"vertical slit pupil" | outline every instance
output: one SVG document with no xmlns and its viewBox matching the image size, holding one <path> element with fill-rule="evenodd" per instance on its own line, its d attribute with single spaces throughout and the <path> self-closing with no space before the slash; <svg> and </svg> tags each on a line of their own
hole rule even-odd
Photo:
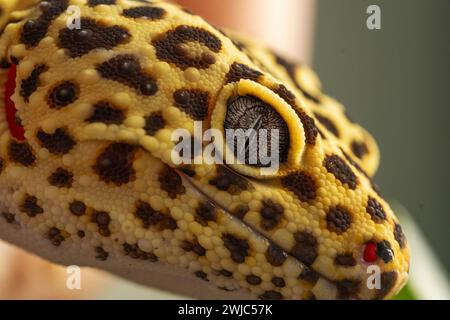
<svg viewBox="0 0 450 320">
<path fill-rule="evenodd" d="M 290 145 L 289 138 L 289 132 L 287 124 L 273 107 L 258 98 L 248 95 L 228 100 L 228 106 L 224 126 L 226 131 L 225 135 L 232 134 L 233 139 L 227 139 L 227 144 L 234 144 L 234 153 L 237 158 L 246 164 L 258 167 L 263 167 L 271 164 L 264 164 L 260 161 L 262 157 L 278 158 L 279 163 L 286 162 Z M 278 150 L 274 150 L 275 154 L 271 152 L 272 135 L 276 135 L 274 129 L 278 131 Z M 265 150 L 260 149 L 265 146 Z M 276 136 L 272 137 L 276 140 Z M 239 131 L 235 130 L 242 129 Z"/>
</svg>

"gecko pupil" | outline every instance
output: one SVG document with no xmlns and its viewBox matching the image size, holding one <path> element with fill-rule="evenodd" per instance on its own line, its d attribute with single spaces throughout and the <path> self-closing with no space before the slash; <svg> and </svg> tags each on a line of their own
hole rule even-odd
<svg viewBox="0 0 450 320">
<path fill-rule="evenodd" d="M 278 113 L 268 104 L 253 96 L 242 96 L 228 102 L 228 107 L 224 126 L 227 142 L 237 158 L 245 164 L 260 167 L 268 166 L 268 162 L 261 161 L 262 157 L 278 158 L 279 163 L 284 163 L 287 159 L 289 147 L 289 131 L 286 123 Z"/>
</svg>

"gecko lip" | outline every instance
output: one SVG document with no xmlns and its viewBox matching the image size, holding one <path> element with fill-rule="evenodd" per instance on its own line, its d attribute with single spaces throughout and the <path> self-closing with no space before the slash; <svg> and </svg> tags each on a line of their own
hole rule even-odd
<svg viewBox="0 0 450 320">
<path fill-rule="evenodd" d="M 271 239 L 241 219 L 233 215 L 228 208 L 227 208 L 214 198 L 210 196 L 200 189 L 190 177 L 181 171 L 177 170 L 181 177 L 187 182 L 190 187 L 202 197 L 208 200 L 209 203 L 218 209 L 223 210 L 228 216 L 242 224 L 252 232 L 258 236 L 271 245 L 276 246 L 280 248 L 280 246 Z M 337 288 L 341 285 L 336 281 L 327 276 L 322 273 L 317 271 L 312 267 L 306 264 L 302 261 L 283 249 L 282 248 L 283 253 L 288 256 L 294 259 L 303 267 L 303 270 L 307 270 L 310 275 L 315 278 L 313 286 L 313 289 L 320 279 L 322 279 L 321 290 L 324 290 L 324 288 L 328 288 L 331 292 Z M 372 293 L 367 293 L 368 297 L 360 296 L 357 294 L 351 295 L 349 299 L 364 299 L 374 295 Z M 327 297 L 324 299 L 328 299 Z"/>
</svg>

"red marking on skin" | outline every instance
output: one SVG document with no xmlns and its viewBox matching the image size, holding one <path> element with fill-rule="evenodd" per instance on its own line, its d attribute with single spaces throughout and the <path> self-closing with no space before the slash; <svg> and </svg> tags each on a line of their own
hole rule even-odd
<svg viewBox="0 0 450 320">
<path fill-rule="evenodd" d="M 378 259 L 377 252 L 377 246 L 375 243 L 369 242 L 371 243 L 367 243 L 365 249 L 364 248 L 363 258 L 365 262 L 370 262 L 368 263 L 374 262 Z"/>
<path fill-rule="evenodd" d="M 4 102 L 6 115 L 6 119 L 8 124 L 11 135 L 16 139 L 20 141 L 25 140 L 24 134 L 25 132 L 23 127 L 16 122 L 16 114 L 17 110 L 14 103 L 11 98 L 14 93 L 16 85 L 16 65 L 12 65 L 8 72 L 8 78 L 5 87 Z"/>
</svg>

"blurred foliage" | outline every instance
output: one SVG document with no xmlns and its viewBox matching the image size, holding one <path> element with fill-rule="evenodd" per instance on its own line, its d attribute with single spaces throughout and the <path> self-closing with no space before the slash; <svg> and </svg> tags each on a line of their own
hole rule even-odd
<svg viewBox="0 0 450 320">
<path fill-rule="evenodd" d="M 394 297 L 393 296 L 393 300 L 415 300 L 419 299 L 417 298 L 409 284 L 406 284 L 404 288 Z"/>
</svg>

